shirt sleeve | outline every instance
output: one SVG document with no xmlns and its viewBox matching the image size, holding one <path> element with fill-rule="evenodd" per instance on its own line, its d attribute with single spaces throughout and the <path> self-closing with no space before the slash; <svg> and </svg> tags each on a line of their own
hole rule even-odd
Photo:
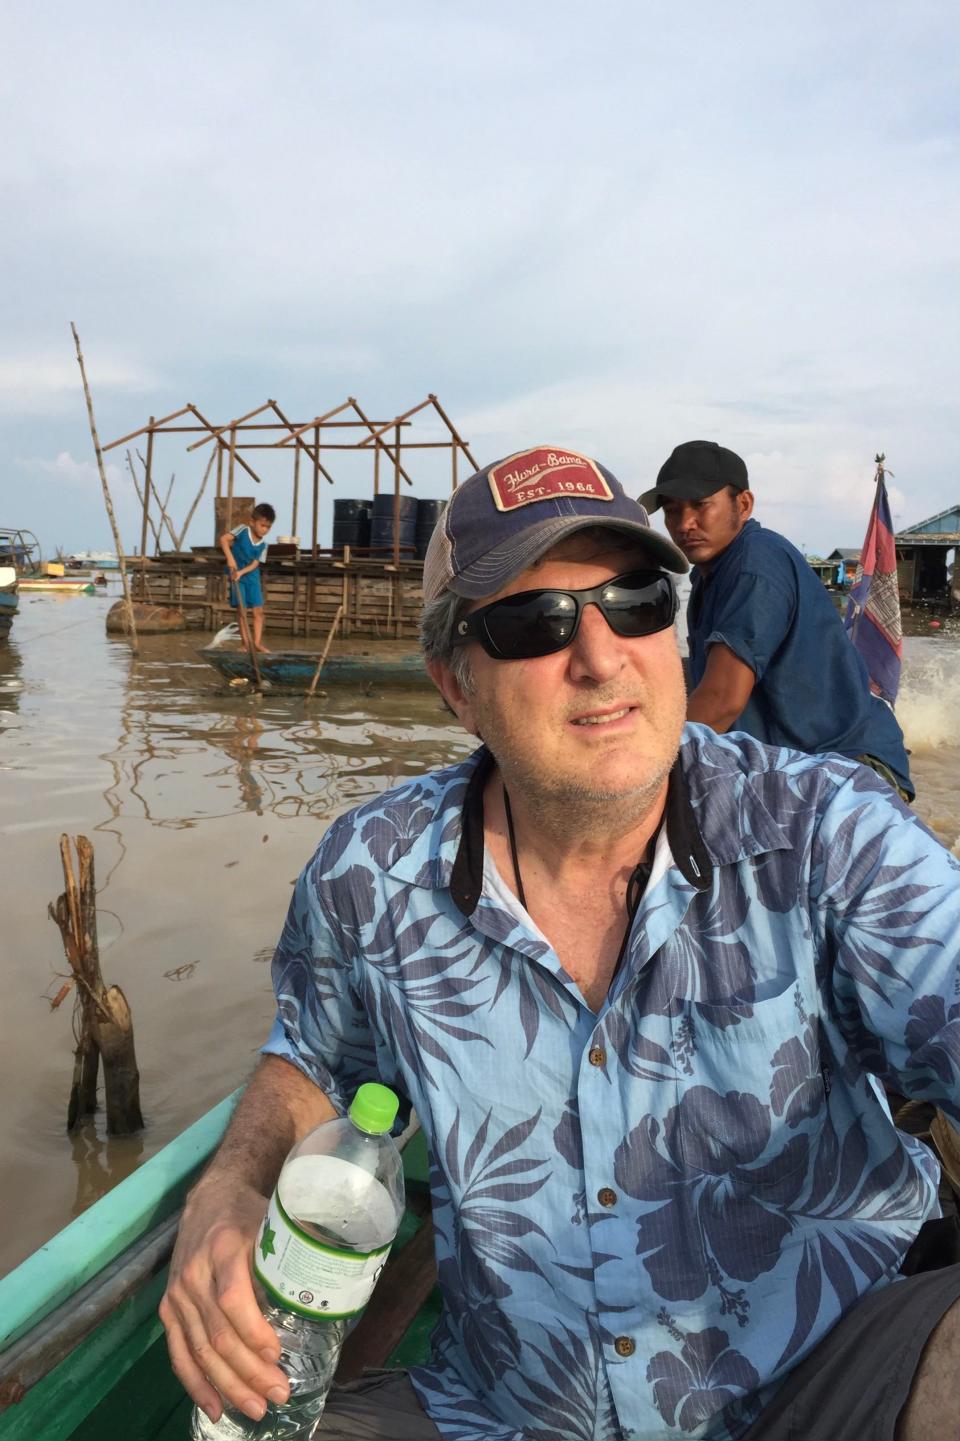
<svg viewBox="0 0 960 1441">
<path fill-rule="evenodd" d="M 351 870 L 334 879 L 330 873 L 338 868 L 339 848 L 334 826 L 298 880 L 271 967 L 278 1014 L 263 1051 L 289 1060 L 314 1081 L 341 1113 L 345 1113 L 358 1087 L 365 1082 L 379 1080 L 375 1042 L 358 981 L 359 952 L 353 941 L 357 931 L 351 919 Z M 339 889 L 343 915 L 336 923 L 331 922 L 321 896 L 333 885 Z M 368 904 L 368 896 L 360 895 L 361 905 Z"/>
<path fill-rule="evenodd" d="M 863 1066 L 909 1097 L 934 1101 L 960 1122 L 960 864 L 883 782 L 862 766 L 837 792 L 821 822 L 813 852 L 816 920 L 828 961 L 838 1021 Z"/>
<path fill-rule="evenodd" d="M 762 678 L 769 663 L 787 636 L 796 610 L 796 594 L 789 574 L 785 574 L 783 583 L 775 583 L 768 578 L 747 572 L 738 574 L 716 599 L 712 617 L 712 627 L 704 642 L 705 648 L 717 643 L 723 643 L 742 661 L 752 669 L 758 681 Z"/>
</svg>

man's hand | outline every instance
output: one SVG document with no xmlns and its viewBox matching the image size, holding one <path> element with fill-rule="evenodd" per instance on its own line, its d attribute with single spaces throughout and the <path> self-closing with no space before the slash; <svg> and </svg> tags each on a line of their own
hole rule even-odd
<svg viewBox="0 0 960 1441">
<path fill-rule="evenodd" d="M 264 1195 L 235 1178 L 210 1172 L 189 1196 L 171 1264 L 167 1290 L 160 1306 L 160 1317 L 166 1330 L 172 1368 L 189 1395 L 214 1422 L 221 1418 L 222 1401 L 258 1421 L 265 1413 L 267 1400 L 282 1405 L 289 1397 L 289 1385 L 278 1365 L 281 1344 L 256 1303 L 251 1276 L 250 1256 L 266 1207 Z"/>
</svg>

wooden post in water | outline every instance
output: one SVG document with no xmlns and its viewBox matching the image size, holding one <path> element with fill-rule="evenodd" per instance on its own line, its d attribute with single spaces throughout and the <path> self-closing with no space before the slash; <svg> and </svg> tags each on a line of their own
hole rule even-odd
<svg viewBox="0 0 960 1441">
<path fill-rule="evenodd" d="M 132 651 L 136 655 L 139 649 L 135 617 L 126 568 L 125 556 L 116 521 L 106 477 L 102 452 L 97 432 L 91 394 L 86 374 L 79 336 L 75 324 L 71 321 L 71 328 L 75 342 L 77 358 L 80 369 L 86 402 L 90 428 L 95 450 L 104 498 L 117 553 L 125 603 L 127 608 L 127 619 Z M 148 472 L 146 483 L 147 487 L 146 495 L 148 500 L 150 479 Z M 151 431 L 148 443 L 153 439 Z"/>
<path fill-rule="evenodd" d="M 75 837 L 79 875 L 75 878 L 69 837 L 64 833 L 59 842 L 66 891 L 47 910 L 60 929 L 64 950 L 77 987 L 75 1019 L 76 1051 L 67 1122 L 68 1131 L 96 1109 L 97 1078 L 100 1059 L 103 1063 L 108 1135 L 127 1135 L 144 1128 L 139 1096 L 139 1073 L 136 1062 L 131 1011 L 119 986 L 105 987 L 100 970 L 96 921 L 96 901 L 93 848 L 86 836 Z"/>
</svg>

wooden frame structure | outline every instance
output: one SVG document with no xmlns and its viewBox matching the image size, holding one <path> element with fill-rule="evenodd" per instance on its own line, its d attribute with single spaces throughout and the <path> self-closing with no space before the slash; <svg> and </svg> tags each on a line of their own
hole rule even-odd
<svg viewBox="0 0 960 1441">
<path fill-rule="evenodd" d="M 451 493 L 458 485 L 461 453 L 469 464 L 468 474 L 480 468 L 468 446 L 433 393 L 389 420 L 372 419 L 353 396 L 305 421 L 293 421 L 274 399 L 218 425 L 192 402 L 104 445 L 106 452 L 147 437 L 142 462 L 140 561 L 131 560 L 137 599 L 182 609 L 191 621 L 211 629 L 229 617 L 223 559 L 213 545 L 182 549 L 199 495 L 178 535 L 171 524 L 156 482 L 158 436 L 195 436 L 186 446 L 187 453 L 213 446 L 206 474 L 216 467 L 215 505 L 219 530 L 232 527 L 240 472 L 260 486 L 255 453 L 289 454 L 292 464 L 291 536 L 298 536 L 298 520 L 309 514 L 309 539 L 301 546 L 273 546 L 264 566 L 268 628 L 294 634 L 325 633 L 340 609 L 339 633 L 399 638 L 414 633 L 422 586 L 422 562 L 402 552 L 400 520 L 401 486 L 413 487 L 413 453 L 449 451 Z M 321 479 L 334 486 L 337 459 L 346 453 L 369 458 L 372 496 L 393 492 L 392 546 L 378 554 L 350 547 L 330 548 L 319 546 Z M 442 438 L 418 439 L 414 418 L 427 411 L 442 422 Z M 172 551 L 159 550 L 163 525 L 176 543 Z M 157 542 L 157 558 L 147 561 L 149 535 Z"/>
<path fill-rule="evenodd" d="M 153 479 L 155 438 L 159 435 L 202 433 L 202 437 L 186 447 L 189 453 L 211 444 L 216 444 L 216 500 L 226 499 L 227 527 L 232 524 L 236 473 L 238 465 L 257 485 L 262 482 L 243 452 L 289 448 L 293 457 L 293 502 L 290 533 L 296 536 L 300 499 L 301 457 L 305 455 L 311 467 L 311 557 L 318 557 L 319 481 L 321 476 L 332 486 L 335 479 L 321 459 L 321 452 L 365 452 L 372 457 L 373 496 L 381 493 L 382 458 L 392 468 L 394 488 L 394 565 L 399 564 L 399 503 L 401 479 L 410 487 L 414 483 L 402 462 L 403 451 L 448 449 L 451 457 L 451 492 L 458 484 L 458 455 L 462 452 L 475 472 L 479 468 L 470 450 L 433 393 L 387 422 L 370 420 L 353 396 L 306 422 L 292 422 L 273 399 L 221 425 L 215 425 L 191 402 L 159 420 L 151 416 L 146 425 L 103 446 L 104 453 L 146 435 L 140 555 L 146 555 L 152 501 L 162 513 L 157 519 L 158 528 L 163 522 L 163 507 Z M 437 441 L 414 440 L 404 435 L 414 416 L 430 407 L 447 428 L 448 438 Z M 336 440 L 323 436 L 324 430 L 337 432 Z M 347 431 L 363 430 L 360 438 L 348 436 Z M 266 439 L 278 431 L 282 432 L 280 439 Z"/>
</svg>

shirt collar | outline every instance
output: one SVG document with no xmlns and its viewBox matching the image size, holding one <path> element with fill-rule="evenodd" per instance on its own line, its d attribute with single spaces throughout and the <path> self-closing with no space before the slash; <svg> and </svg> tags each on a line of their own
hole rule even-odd
<svg viewBox="0 0 960 1441">
<path fill-rule="evenodd" d="M 468 918 L 476 908 L 482 891 L 484 859 L 484 826 L 483 793 L 494 766 L 494 757 L 485 748 L 469 783 L 463 804 L 460 840 L 449 881 L 451 895 L 459 910 Z M 690 803 L 684 771 L 678 759 L 670 773 L 664 817 L 668 842 L 675 862 L 687 882 L 697 890 L 707 890 L 712 882 L 713 866 Z"/>
<path fill-rule="evenodd" d="M 685 727 L 680 753 L 670 775 L 665 813 L 667 837 L 677 870 L 696 891 L 710 888 L 715 868 L 767 852 L 793 848 L 793 841 L 768 808 L 767 799 L 775 799 L 777 771 L 769 750 L 745 735 L 719 736 L 706 727 L 690 723 Z M 457 908 L 467 917 L 476 909 L 482 891 L 484 854 L 483 792 L 495 763 L 489 750 L 483 745 L 460 765 L 415 783 L 417 817 L 393 819 L 391 804 L 374 806 L 383 821 L 406 833 L 386 871 L 395 879 L 434 889 L 449 889 Z M 410 788 L 404 788 L 396 805 L 411 808 Z"/>
</svg>

